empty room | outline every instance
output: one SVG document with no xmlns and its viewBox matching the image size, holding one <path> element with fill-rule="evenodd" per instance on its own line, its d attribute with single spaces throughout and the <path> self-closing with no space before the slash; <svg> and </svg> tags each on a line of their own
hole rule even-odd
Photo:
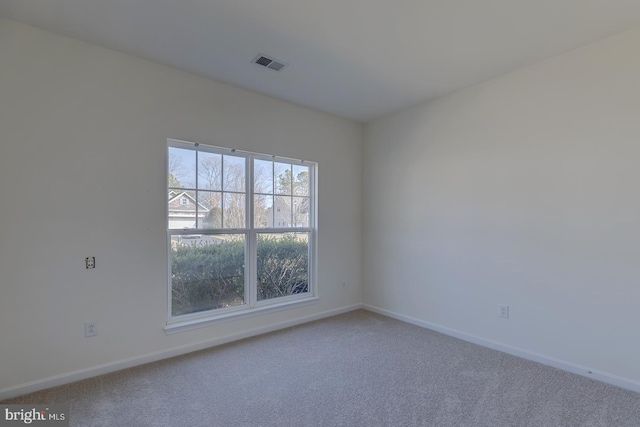
<svg viewBox="0 0 640 427">
<path fill-rule="evenodd" d="M 0 425 L 165 426 L 640 426 L 640 2 L 625 0 L 480 0 L 318 1 L 270 0 L 0 0 Z"/>
</svg>

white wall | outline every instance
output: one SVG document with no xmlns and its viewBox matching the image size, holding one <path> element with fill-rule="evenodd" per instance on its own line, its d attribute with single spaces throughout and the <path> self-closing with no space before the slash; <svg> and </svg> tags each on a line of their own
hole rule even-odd
<svg viewBox="0 0 640 427">
<path fill-rule="evenodd" d="M 363 224 L 364 252 L 364 302 L 399 316 L 482 341 L 521 350 L 540 359 L 561 361 L 566 366 L 586 367 L 631 381 L 626 385 L 640 385 L 640 59 L 640 30 L 628 32 L 370 123 L 365 127 Z M 498 318 L 498 305 L 510 305 L 511 317 L 507 320 Z"/>
<path fill-rule="evenodd" d="M 154 63 L 5 20 L 0 20 L 0 311 L 0 397 L 37 387 L 43 379 L 129 360 L 216 339 L 340 309 L 361 302 L 361 125 L 212 81 Z M 319 304 L 165 336 L 167 271 L 165 217 L 165 158 L 167 137 L 315 161 L 319 162 Z M 83 323 L 92 319 L 99 322 L 99 337 L 85 339 Z M 96 270 L 84 270 L 84 256 L 96 256 Z M 32 381 L 31 388 L 20 387 Z"/>
</svg>

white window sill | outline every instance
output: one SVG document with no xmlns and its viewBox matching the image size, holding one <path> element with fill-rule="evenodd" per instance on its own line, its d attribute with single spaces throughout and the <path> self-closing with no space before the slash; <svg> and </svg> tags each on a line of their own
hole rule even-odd
<svg viewBox="0 0 640 427">
<path fill-rule="evenodd" d="M 167 335 L 200 328 L 213 325 L 219 323 L 248 318 L 256 316 L 300 307 L 316 303 L 320 298 L 311 296 L 309 297 L 285 301 L 278 303 L 254 307 L 222 314 L 211 314 L 210 316 L 174 322 L 167 324 L 164 329 Z"/>
</svg>

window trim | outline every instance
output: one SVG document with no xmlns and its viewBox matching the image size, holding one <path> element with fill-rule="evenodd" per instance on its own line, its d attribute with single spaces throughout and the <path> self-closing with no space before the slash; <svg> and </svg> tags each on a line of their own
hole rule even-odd
<svg viewBox="0 0 640 427">
<path fill-rule="evenodd" d="M 176 188 L 170 187 L 166 178 L 169 164 L 169 151 L 172 147 L 240 157 L 245 158 L 245 228 L 222 228 L 212 229 L 198 228 L 197 202 L 196 205 L 196 228 L 169 229 L 169 206 L 165 202 L 165 225 L 167 236 L 167 299 L 165 332 L 169 334 L 211 325 L 220 322 L 230 321 L 307 305 L 317 302 L 319 298 L 317 283 L 317 180 L 318 166 L 316 162 L 264 154 L 173 139 L 167 139 L 165 173 L 165 184 L 167 194 Z M 174 316 L 172 314 L 171 247 L 171 236 L 190 234 L 210 235 L 227 234 L 245 235 L 245 303 L 231 307 L 220 308 Z M 254 224 L 254 160 L 274 161 L 309 167 L 309 195 L 304 197 L 309 197 L 309 220 L 308 227 L 273 227 L 257 228 Z M 299 232 L 308 233 L 308 292 L 259 301 L 257 299 L 257 235 L 263 233 L 290 233 Z M 202 191 L 198 187 L 192 191 Z M 224 195 L 224 187 L 219 191 Z M 273 192 L 275 198 L 276 192 L 274 186 Z M 190 191 L 186 187 L 181 191 Z M 198 166 L 196 161 L 196 177 Z"/>
</svg>

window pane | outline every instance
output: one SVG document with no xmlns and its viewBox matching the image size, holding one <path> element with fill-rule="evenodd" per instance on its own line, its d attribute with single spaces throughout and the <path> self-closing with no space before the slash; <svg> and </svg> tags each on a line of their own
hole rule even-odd
<svg viewBox="0 0 640 427">
<path fill-rule="evenodd" d="M 275 193 L 277 194 L 292 195 L 291 165 L 289 164 L 274 162 L 274 177 Z"/>
<path fill-rule="evenodd" d="M 173 147 L 169 147 L 168 170 L 167 169 L 168 184 L 169 188 L 195 188 L 195 178 L 196 152 L 193 150 L 184 149 Z"/>
<path fill-rule="evenodd" d="M 241 157 L 225 155 L 223 157 L 224 166 L 223 171 L 223 191 L 231 191 L 244 192 L 245 188 L 245 159 Z"/>
<path fill-rule="evenodd" d="M 168 197 L 168 225 L 169 229 L 175 229 L 196 228 L 196 205 L 195 192 L 193 191 L 169 190 Z"/>
<path fill-rule="evenodd" d="M 223 212 L 223 228 L 245 228 L 245 218 L 246 206 L 245 201 L 246 199 L 244 194 L 234 193 L 224 193 Z"/>
<path fill-rule="evenodd" d="M 293 197 L 293 220 L 292 227 L 309 227 L 309 211 L 310 203 L 308 197 Z"/>
<path fill-rule="evenodd" d="M 171 258 L 172 316 L 180 315 L 244 304 L 244 274 L 245 240 L 244 235 L 199 235 L 179 236 L 173 235 L 171 241 Z"/>
<path fill-rule="evenodd" d="M 269 161 L 261 160 L 254 160 L 254 193 L 262 193 L 273 194 L 273 162 Z"/>
<path fill-rule="evenodd" d="M 293 165 L 293 194 L 300 196 L 309 196 L 309 167 L 305 166 Z"/>
<path fill-rule="evenodd" d="M 198 188 L 205 190 L 222 190 L 222 155 L 199 151 L 198 156 L 199 161 L 198 168 Z"/>
<path fill-rule="evenodd" d="M 273 227 L 290 227 L 292 223 L 291 210 L 291 197 L 287 196 L 275 196 L 274 205 L 274 210 Z"/>
<path fill-rule="evenodd" d="M 309 251 L 308 244 L 308 233 L 279 233 L 275 234 L 259 233 L 257 237 L 257 300 L 263 300 L 301 293 L 309 292 L 308 255 Z"/>
<path fill-rule="evenodd" d="M 259 196 L 254 196 L 254 227 L 259 228 L 273 227 L 273 196 L 257 195 Z"/>
<path fill-rule="evenodd" d="M 218 192 L 200 191 L 199 190 L 198 195 L 199 206 L 198 204 L 198 228 L 212 229 L 213 228 L 222 228 L 222 211 L 221 207 L 222 203 L 222 193 Z"/>
</svg>

